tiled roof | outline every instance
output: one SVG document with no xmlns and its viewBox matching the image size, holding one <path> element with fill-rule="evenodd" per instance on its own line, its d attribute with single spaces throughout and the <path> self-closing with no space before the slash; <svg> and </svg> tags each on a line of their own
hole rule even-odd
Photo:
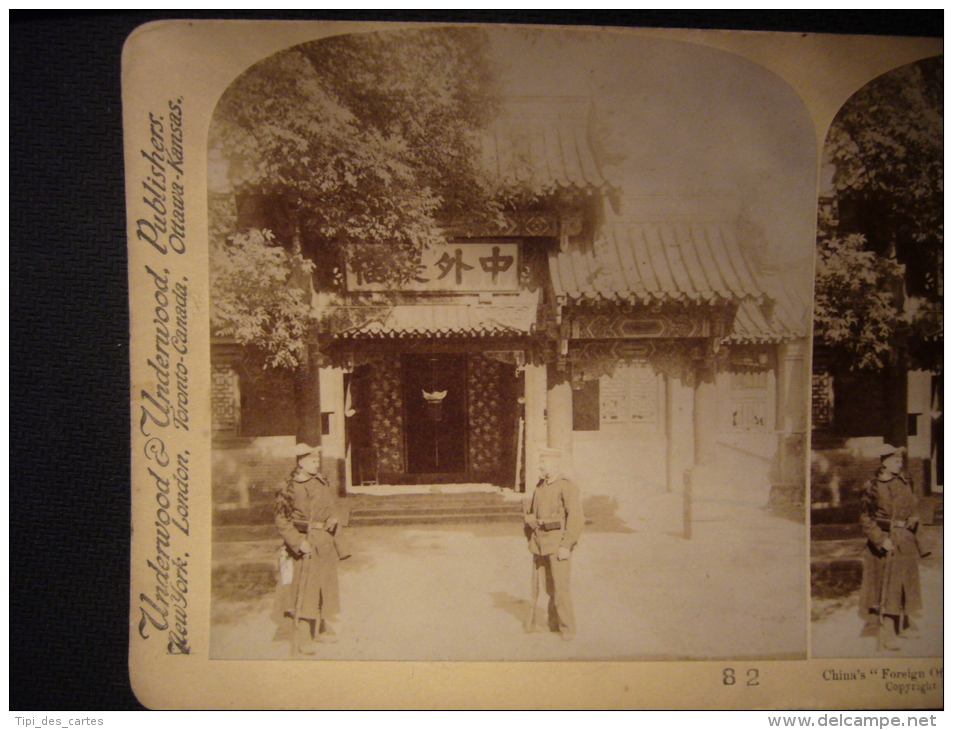
<svg viewBox="0 0 953 730">
<path fill-rule="evenodd" d="M 586 102 L 573 98 L 543 98 L 522 97 L 506 99 L 501 115 L 481 136 L 481 145 L 484 166 L 510 185 L 524 185 L 535 191 L 548 192 L 561 188 L 604 190 L 614 186 L 593 156 L 587 132 L 588 108 Z"/>
<path fill-rule="evenodd" d="M 805 260 L 786 265 L 774 273 L 760 276 L 759 280 L 764 296 L 761 302 L 749 298 L 742 301 L 738 309 L 730 334 L 725 341 L 729 343 L 761 343 L 778 342 L 808 336 L 810 332 L 811 309 L 810 304 L 813 267 L 809 256 Z"/>
<path fill-rule="evenodd" d="M 626 301 L 634 303 L 650 303 L 671 301 L 705 303 L 736 302 L 748 297 L 760 298 L 763 293 L 753 268 L 744 256 L 732 224 L 717 222 L 645 222 L 616 218 L 609 221 L 590 247 L 557 252 L 550 255 L 550 269 L 558 303 L 589 301 Z"/>
<path fill-rule="evenodd" d="M 403 304 L 380 309 L 378 314 L 367 317 L 363 324 L 339 333 L 342 338 L 384 338 L 421 336 L 430 337 L 464 336 L 468 337 L 487 336 L 498 336 L 530 333 L 536 323 L 537 305 L 525 303 L 516 305 L 486 304 L 420 304 Z"/>
<path fill-rule="evenodd" d="M 748 298 L 742 301 L 737 310 L 730 335 L 726 338 L 726 342 L 739 344 L 772 343 L 781 342 L 796 335 L 783 325 L 771 310 L 771 305 L 765 307 L 753 299 Z"/>
</svg>

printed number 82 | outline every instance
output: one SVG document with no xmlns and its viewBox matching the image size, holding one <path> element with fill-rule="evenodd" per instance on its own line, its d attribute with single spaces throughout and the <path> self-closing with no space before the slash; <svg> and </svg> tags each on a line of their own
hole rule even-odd
<svg viewBox="0 0 953 730">
<path fill-rule="evenodd" d="M 745 686 L 759 686 L 759 670 L 755 668 L 752 668 L 747 670 L 746 674 L 748 678 Z M 727 668 L 723 670 L 723 684 L 729 686 L 736 684 L 735 670 L 732 668 Z"/>
</svg>

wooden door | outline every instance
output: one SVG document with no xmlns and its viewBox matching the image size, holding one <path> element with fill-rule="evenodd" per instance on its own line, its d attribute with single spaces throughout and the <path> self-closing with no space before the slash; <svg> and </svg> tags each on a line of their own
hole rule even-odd
<svg viewBox="0 0 953 730">
<path fill-rule="evenodd" d="M 467 364 L 466 355 L 438 354 L 404 354 L 402 358 L 402 383 L 405 418 L 404 425 L 408 475 L 461 475 L 467 471 Z"/>
</svg>

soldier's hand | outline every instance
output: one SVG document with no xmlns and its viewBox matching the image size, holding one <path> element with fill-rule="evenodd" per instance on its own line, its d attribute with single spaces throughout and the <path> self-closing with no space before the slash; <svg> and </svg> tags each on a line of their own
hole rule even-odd
<svg viewBox="0 0 953 730">
<path fill-rule="evenodd" d="M 906 521 L 906 528 L 912 531 L 916 529 L 918 525 L 919 520 L 917 516 L 910 516 Z"/>
<path fill-rule="evenodd" d="M 557 552 L 557 559 L 561 561 L 569 560 L 571 553 L 571 549 L 564 547 L 560 547 Z"/>
<path fill-rule="evenodd" d="M 302 554 L 306 555 L 311 553 L 313 549 L 309 542 L 305 538 L 299 545 L 298 549 Z"/>
<path fill-rule="evenodd" d="M 538 526 L 538 522 L 534 515 L 524 515 L 524 520 L 526 525 L 532 530 L 536 530 Z"/>
<path fill-rule="evenodd" d="M 885 552 L 891 552 L 895 549 L 895 545 L 889 537 L 884 540 L 881 546 Z"/>
</svg>

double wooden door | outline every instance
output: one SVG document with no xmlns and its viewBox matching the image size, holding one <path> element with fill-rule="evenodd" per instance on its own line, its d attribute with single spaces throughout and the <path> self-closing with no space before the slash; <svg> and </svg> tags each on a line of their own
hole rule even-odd
<svg viewBox="0 0 953 730">
<path fill-rule="evenodd" d="M 401 358 L 403 398 L 405 418 L 404 426 L 408 475 L 432 475 L 462 474 L 467 470 L 467 356 L 460 354 L 404 354 Z"/>
</svg>

